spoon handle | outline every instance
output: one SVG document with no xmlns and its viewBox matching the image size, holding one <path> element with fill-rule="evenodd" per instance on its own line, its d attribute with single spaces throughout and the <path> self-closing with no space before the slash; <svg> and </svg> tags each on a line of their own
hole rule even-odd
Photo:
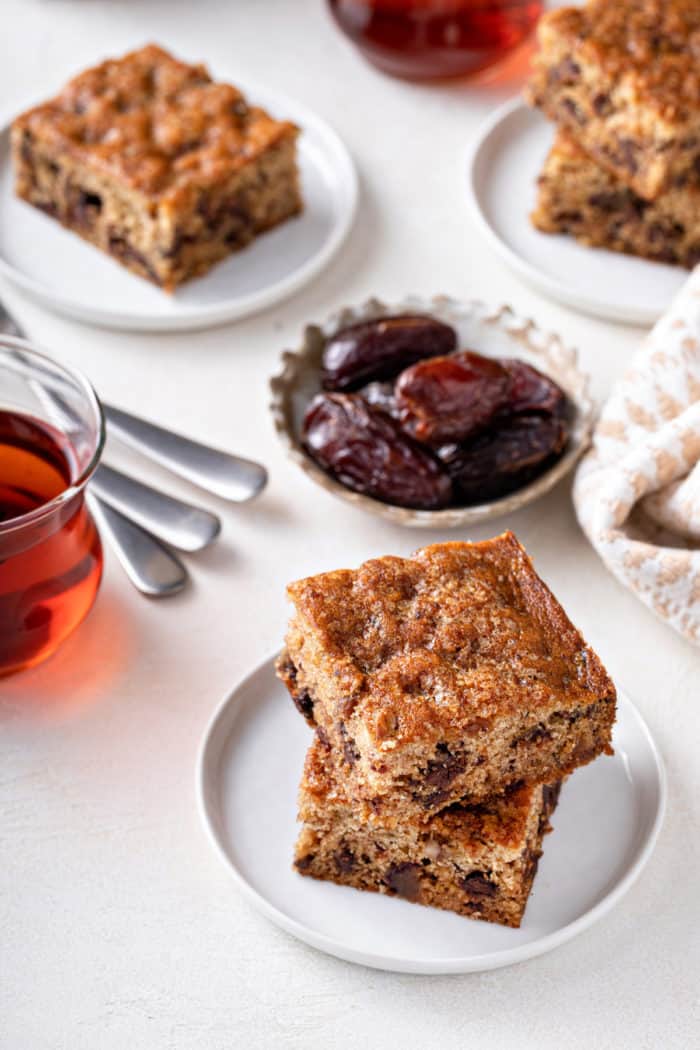
<svg viewBox="0 0 700 1050">
<path fill-rule="evenodd" d="M 99 465 L 90 482 L 90 488 L 102 501 L 169 545 L 184 551 L 193 552 L 206 548 L 218 535 L 221 528 L 221 521 L 215 514 L 171 496 L 105 465 Z"/>
<path fill-rule="evenodd" d="M 101 531 L 108 539 L 129 579 L 140 592 L 150 597 L 166 597 L 179 592 L 186 584 L 188 577 L 186 569 L 175 555 L 150 534 L 92 494 L 88 493 L 90 507 Z"/>
<path fill-rule="evenodd" d="M 264 467 L 254 462 L 214 449 L 104 403 L 103 408 L 111 433 L 179 476 L 200 487 L 226 500 L 243 502 L 258 494 L 267 483 L 267 473 Z"/>
</svg>

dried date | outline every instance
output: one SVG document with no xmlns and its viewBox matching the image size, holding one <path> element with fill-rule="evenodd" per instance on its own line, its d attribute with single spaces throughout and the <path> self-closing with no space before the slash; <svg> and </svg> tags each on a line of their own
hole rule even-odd
<svg viewBox="0 0 700 1050">
<path fill-rule="evenodd" d="M 331 393 L 317 395 L 307 410 L 303 425 L 303 443 L 307 451 L 320 466 L 348 488 L 394 505 L 422 509 L 437 509 L 449 505 L 452 497 L 452 483 L 446 470 L 430 451 L 422 448 L 402 432 L 397 423 L 384 413 L 373 408 L 358 396 Z"/>
<path fill-rule="evenodd" d="M 562 453 L 567 439 L 566 427 L 559 417 L 539 415 L 523 415 L 497 423 L 494 427 L 459 446 L 446 446 L 438 452 L 452 478 L 457 502 L 465 504 L 481 503 L 504 496 L 534 479 Z"/>
<path fill-rule="evenodd" d="M 496 413 L 507 408 L 510 379 L 508 372 L 498 360 L 488 358 L 471 351 L 462 351 L 447 357 L 441 357 L 419 362 L 401 374 L 396 385 L 396 396 L 400 411 L 402 427 L 418 441 L 433 445 L 449 442 L 461 442 L 488 425 Z"/>
<path fill-rule="evenodd" d="M 403 369 L 423 359 L 453 353 L 457 344 L 456 332 L 450 326 L 424 315 L 400 315 L 352 325 L 338 332 L 329 339 L 324 349 L 322 361 L 322 385 L 326 390 L 348 392 L 376 380 L 392 379 Z"/>
<path fill-rule="evenodd" d="M 564 418 L 568 410 L 568 399 L 559 386 L 551 379 L 532 366 L 517 358 L 498 359 L 510 376 L 510 385 L 508 393 L 507 414 L 539 412 Z"/>
<path fill-rule="evenodd" d="M 368 404 L 375 408 L 382 410 L 393 418 L 398 419 L 400 414 L 395 395 L 393 382 L 373 382 L 362 388 L 357 393 Z"/>
</svg>

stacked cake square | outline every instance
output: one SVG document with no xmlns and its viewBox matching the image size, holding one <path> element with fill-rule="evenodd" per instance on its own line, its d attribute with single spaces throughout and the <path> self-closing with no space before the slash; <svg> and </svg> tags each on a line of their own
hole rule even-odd
<svg viewBox="0 0 700 1050">
<path fill-rule="evenodd" d="M 695 0 L 591 0 L 582 7 L 559 8 L 542 17 L 538 29 L 539 48 L 527 94 L 528 100 L 557 125 L 555 140 L 540 176 L 538 198 L 532 221 L 543 232 L 571 232 L 580 242 L 691 268 L 700 260 L 700 73 L 696 56 L 700 34 L 700 4 Z"/>
<path fill-rule="evenodd" d="M 541 844 L 564 777 L 609 749 L 617 695 L 607 672 L 533 568 L 528 556 L 511 532 L 481 543 L 442 543 L 423 548 L 409 558 L 385 557 L 369 561 L 356 570 L 341 570 L 298 581 L 287 589 L 295 609 L 277 671 L 299 710 L 316 732 L 306 759 L 300 790 L 301 831 L 294 861 L 301 874 L 381 892 L 511 926 L 519 926 L 536 871 Z"/>
</svg>

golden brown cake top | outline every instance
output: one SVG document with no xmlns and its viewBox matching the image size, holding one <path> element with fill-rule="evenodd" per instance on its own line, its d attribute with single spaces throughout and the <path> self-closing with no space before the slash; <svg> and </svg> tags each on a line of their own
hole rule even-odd
<svg viewBox="0 0 700 1050">
<path fill-rule="evenodd" d="M 207 187 L 241 168 L 283 137 L 297 134 L 291 123 L 276 121 L 262 109 L 249 106 L 239 90 L 228 84 L 214 82 L 204 66 L 183 63 L 153 44 L 116 59 L 107 60 L 73 78 L 55 98 L 19 116 L 14 125 L 19 130 L 28 130 L 41 141 L 155 199 L 176 199 L 194 186 Z"/>
<path fill-rule="evenodd" d="M 520 787 L 497 799 L 474 806 L 452 805 L 426 822 L 418 811 L 414 819 L 404 813 L 401 818 L 403 823 L 409 821 L 418 833 L 433 841 L 444 840 L 460 846 L 471 853 L 482 851 L 483 847 L 521 850 L 525 843 L 528 821 L 534 806 L 538 812 L 542 807 L 542 789 L 540 785 Z M 316 738 L 307 752 L 300 788 L 301 817 L 310 818 L 305 804 L 307 799 L 316 807 L 327 810 L 329 805 L 350 806 L 354 809 L 356 805 L 344 786 L 345 782 L 334 764 L 331 751 Z"/>
<path fill-rule="evenodd" d="M 334 692 L 346 718 L 355 710 L 375 740 L 408 742 L 445 731 L 478 732 L 494 719 L 537 710 L 569 709 L 615 695 L 614 687 L 602 665 L 533 568 L 530 559 L 513 534 L 508 532 L 482 543 L 444 542 L 423 548 L 409 558 L 385 557 L 367 561 L 359 569 L 330 572 L 292 583 L 287 592 L 296 609 L 295 625 L 299 635 L 310 640 L 303 657 L 304 675 L 309 682 L 317 671 L 333 676 Z"/>
<path fill-rule="evenodd" d="M 585 161 L 588 155 L 583 151 L 569 131 L 564 128 L 556 128 L 554 139 L 550 151 L 550 156 L 561 155 L 563 159 L 574 161 L 580 160 Z M 607 173 L 604 173 L 608 178 Z"/>
<path fill-rule="evenodd" d="M 666 118 L 687 117 L 690 111 L 700 112 L 700 3 L 696 0 L 591 0 L 583 7 L 556 8 L 541 19 L 539 30 L 540 39 L 545 40 L 550 33 L 564 36 L 572 48 L 570 57 L 575 61 L 577 50 L 586 59 L 601 65 L 611 80 L 627 74 L 634 79 L 638 100 L 661 108 Z"/>
</svg>

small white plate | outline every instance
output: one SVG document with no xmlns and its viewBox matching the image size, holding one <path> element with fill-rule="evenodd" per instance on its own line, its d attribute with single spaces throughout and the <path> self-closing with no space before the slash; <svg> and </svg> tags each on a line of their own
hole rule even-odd
<svg viewBox="0 0 700 1050">
<path fill-rule="evenodd" d="M 498 109 L 481 129 L 468 152 L 467 169 L 467 195 L 476 220 L 496 252 L 520 277 L 547 296 L 587 313 L 614 321 L 647 325 L 654 323 L 665 310 L 688 276 L 684 269 L 580 245 L 571 236 L 540 233 L 530 224 L 529 216 L 535 204 L 536 180 L 553 139 L 553 128 L 540 113 L 515 100 Z"/>
<path fill-rule="evenodd" d="M 236 81 L 249 98 L 279 118 L 293 120 L 301 129 L 298 149 L 304 201 L 304 213 L 257 238 L 251 245 L 215 266 L 206 276 L 188 283 L 171 296 L 135 275 L 13 194 L 9 141 L 9 120 L 0 125 L 0 273 L 45 306 L 82 321 L 125 330 L 162 331 L 197 329 L 244 317 L 288 296 L 313 279 L 326 266 L 342 244 L 351 227 L 357 204 L 357 177 L 351 157 L 341 139 L 322 119 L 300 104 L 258 86 Z"/>
<path fill-rule="evenodd" d="M 573 775 L 564 787 L 521 929 L 515 930 L 304 877 L 292 870 L 291 863 L 296 833 L 296 795 L 310 732 L 275 675 L 271 657 L 245 678 L 217 710 L 206 733 L 199 759 L 198 788 L 202 818 L 216 847 L 244 894 L 272 921 L 300 939 L 329 954 L 379 969 L 428 974 L 458 973 L 493 969 L 534 957 L 564 943 L 605 915 L 633 884 L 651 854 L 663 817 L 666 790 L 662 762 L 643 720 L 627 697 L 620 697 L 614 737 L 615 757 L 601 758 Z"/>
</svg>

